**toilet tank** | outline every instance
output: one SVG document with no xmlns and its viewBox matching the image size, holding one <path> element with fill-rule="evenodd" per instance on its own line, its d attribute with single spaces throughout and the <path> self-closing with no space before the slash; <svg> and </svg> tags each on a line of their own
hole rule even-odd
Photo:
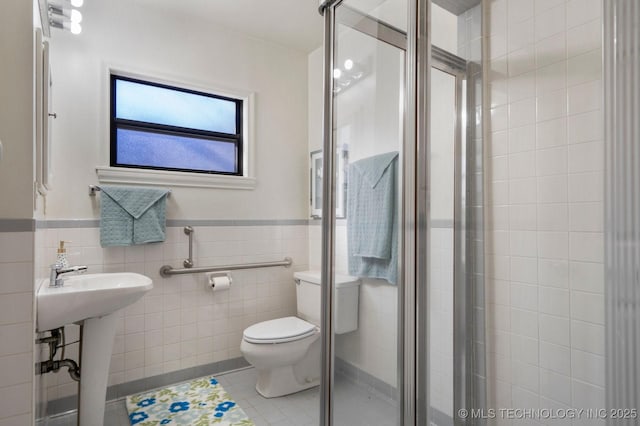
<svg viewBox="0 0 640 426">
<path fill-rule="evenodd" d="M 335 295 L 334 326 L 336 334 L 341 334 L 353 331 L 358 328 L 358 316 L 359 290 L 360 280 L 356 277 L 339 274 L 335 276 L 335 284 L 336 290 Z M 320 271 L 305 271 L 303 272 L 295 272 L 294 276 L 296 283 L 297 307 L 298 316 L 316 325 L 320 326 L 321 316 L 321 300 Z"/>
</svg>

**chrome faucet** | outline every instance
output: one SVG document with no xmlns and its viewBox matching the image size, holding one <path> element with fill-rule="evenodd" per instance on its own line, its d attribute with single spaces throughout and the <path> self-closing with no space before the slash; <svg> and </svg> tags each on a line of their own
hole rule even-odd
<svg viewBox="0 0 640 426">
<path fill-rule="evenodd" d="M 83 266 L 63 267 L 61 264 L 57 263 L 50 266 L 50 280 L 49 287 L 60 287 L 64 285 L 64 282 L 63 278 L 60 278 L 61 275 L 75 272 L 78 273 L 83 273 L 87 271 L 87 266 Z"/>
</svg>

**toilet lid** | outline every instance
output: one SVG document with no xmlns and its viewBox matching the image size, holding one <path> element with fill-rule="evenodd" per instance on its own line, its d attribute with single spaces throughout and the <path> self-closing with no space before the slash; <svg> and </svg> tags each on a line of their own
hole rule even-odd
<svg viewBox="0 0 640 426">
<path fill-rule="evenodd" d="M 315 325 L 296 317 L 286 317 L 262 322 L 249 326 L 244 332 L 244 340 L 250 343 L 266 344 L 269 343 L 283 343 L 302 339 L 309 336 L 313 335 L 317 329 Z"/>
</svg>

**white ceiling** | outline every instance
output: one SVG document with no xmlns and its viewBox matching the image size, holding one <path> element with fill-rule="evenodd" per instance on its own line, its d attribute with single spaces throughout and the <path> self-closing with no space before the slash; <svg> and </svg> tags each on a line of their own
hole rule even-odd
<svg viewBox="0 0 640 426">
<path fill-rule="evenodd" d="M 318 12 L 318 0 L 134 0 L 145 7 L 165 10 L 177 15 L 196 17 L 200 19 L 204 18 L 214 24 L 219 25 L 259 38 L 307 52 L 311 51 L 322 45 L 323 29 L 323 18 Z"/>
</svg>

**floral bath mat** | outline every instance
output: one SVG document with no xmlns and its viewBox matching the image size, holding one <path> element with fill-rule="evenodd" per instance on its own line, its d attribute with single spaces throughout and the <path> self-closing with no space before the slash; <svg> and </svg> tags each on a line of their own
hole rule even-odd
<svg viewBox="0 0 640 426">
<path fill-rule="evenodd" d="M 126 397 L 126 404 L 131 425 L 146 426 L 158 426 L 162 425 L 179 426 L 254 426 L 254 424 L 243 411 L 231 398 L 214 377 L 205 377 L 188 382 L 157 390 Z"/>
</svg>

